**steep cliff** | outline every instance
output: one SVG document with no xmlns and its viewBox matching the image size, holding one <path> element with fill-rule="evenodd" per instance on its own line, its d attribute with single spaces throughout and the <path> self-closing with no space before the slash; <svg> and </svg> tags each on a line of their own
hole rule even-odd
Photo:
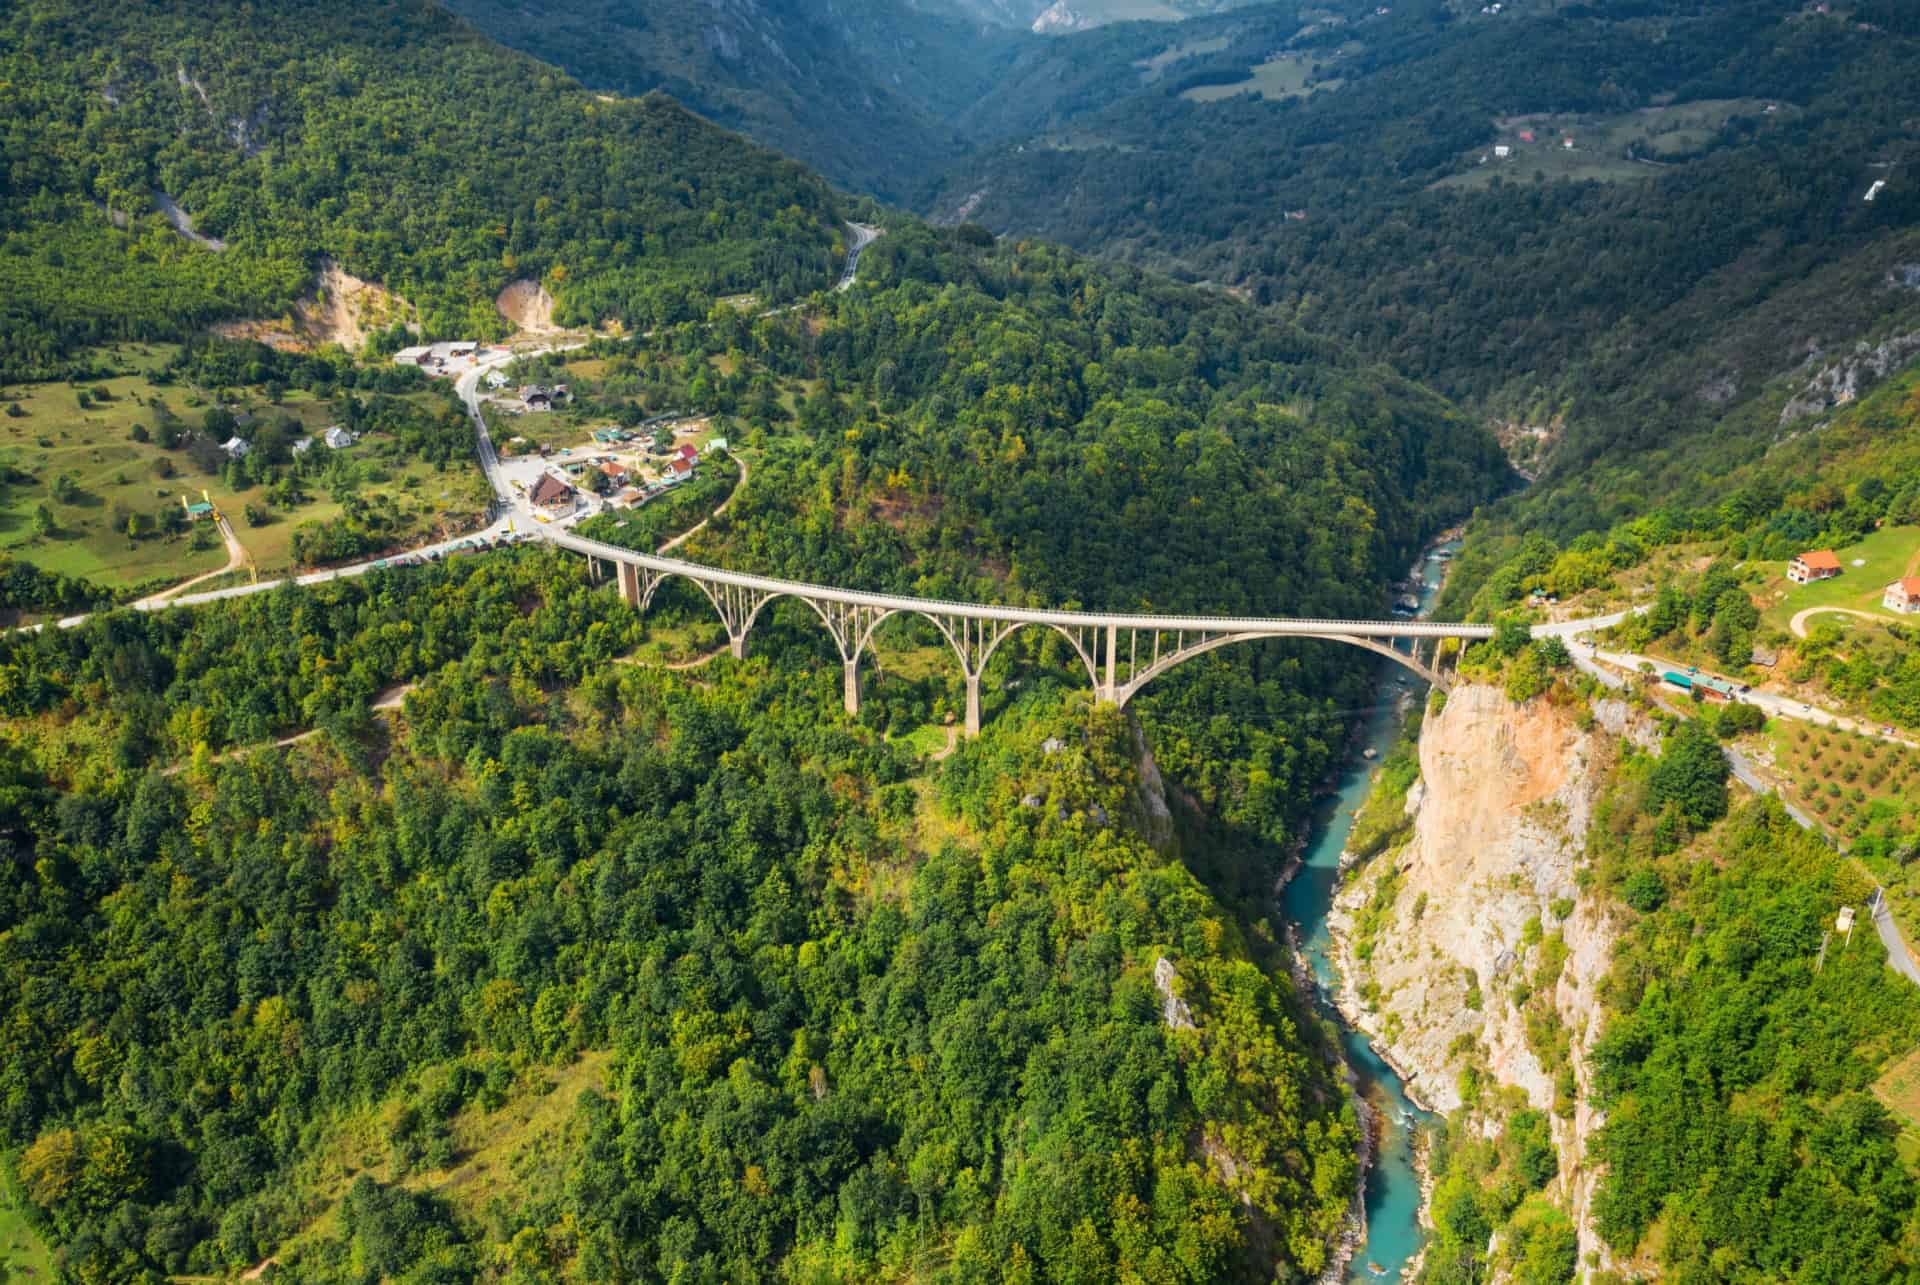
<svg viewBox="0 0 1920 1285">
<path fill-rule="evenodd" d="M 1598 1176 L 1584 1161 L 1587 1142 L 1601 1121 L 1590 1101 L 1586 1058 L 1603 1025 L 1598 995 L 1619 926 L 1600 898 L 1582 899 L 1576 876 L 1592 811 L 1623 734 L 1645 736 L 1624 706 L 1603 702 L 1591 712 L 1543 698 L 1516 705 L 1497 687 L 1467 684 L 1427 718 L 1418 744 L 1419 777 L 1405 793 L 1405 817 L 1341 892 L 1330 923 L 1343 955 L 1343 1008 L 1405 1076 L 1415 1096 L 1442 1113 L 1469 1107 L 1475 1129 L 1492 1137 L 1518 1096 L 1550 1118 L 1560 1171 L 1549 1192 L 1578 1225 L 1581 1252 L 1604 1250 L 1592 1228 L 1591 1201 Z"/>
</svg>

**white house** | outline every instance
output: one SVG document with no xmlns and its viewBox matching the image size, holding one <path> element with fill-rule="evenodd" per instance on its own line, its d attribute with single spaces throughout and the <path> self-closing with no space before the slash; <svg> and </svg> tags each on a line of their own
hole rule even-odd
<svg viewBox="0 0 1920 1285">
<path fill-rule="evenodd" d="M 1888 585 L 1883 596 L 1883 608 L 1901 614 L 1920 614 L 1920 577 L 1909 577 L 1894 582 Z"/>
<path fill-rule="evenodd" d="M 1498 159 L 1506 159 L 1510 157 L 1512 153 L 1512 149 L 1510 145 L 1501 144 L 1494 146 L 1494 156 Z"/>
<path fill-rule="evenodd" d="M 336 425 L 327 428 L 323 435 L 326 445 L 331 449 L 337 450 L 352 445 L 356 439 L 353 433 L 340 426 Z"/>
<path fill-rule="evenodd" d="M 316 440 L 313 436 L 309 435 L 301 438 L 292 444 L 291 451 L 297 455 L 307 453 L 313 446 Z"/>
<path fill-rule="evenodd" d="M 251 444 L 235 435 L 222 444 L 220 448 L 231 459 L 242 459 L 252 451 Z"/>
</svg>

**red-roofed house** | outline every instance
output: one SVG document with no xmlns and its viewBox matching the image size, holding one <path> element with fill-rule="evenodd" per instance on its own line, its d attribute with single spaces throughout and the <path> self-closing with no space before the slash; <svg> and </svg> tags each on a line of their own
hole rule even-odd
<svg viewBox="0 0 1920 1285">
<path fill-rule="evenodd" d="M 672 461 L 664 471 L 661 480 L 664 484 L 673 485 L 690 479 L 694 472 L 694 465 L 691 460 L 680 458 Z"/>
<path fill-rule="evenodd" d="M 1894 582 L 1886 587 L 1882 605 L 1887 609 L 1902 614 L 1920 614 L 1920 577 L 1909 577 Z"/>
<path fill-rule="evenodd" d="M 676 449 L 675 454 L 681 460 L 696 460 L 699 454 L 698 449 L 691 444 L 682 444 Z"/>
<path fill-rule="evenodd" d="M 1832 578 L 1841 574 L 1842 568 L 1837 555 L 1831 550 L 1817 550 L 1798 555 L 1788 563 L 1787 578 L 1794 583 L 1803 584 Z"/>
</svg>

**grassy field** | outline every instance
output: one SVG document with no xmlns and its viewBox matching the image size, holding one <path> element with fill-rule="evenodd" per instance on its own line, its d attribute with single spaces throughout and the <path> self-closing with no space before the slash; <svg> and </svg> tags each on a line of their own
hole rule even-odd
<svg viewBox="0 0 1920 1285">
<path fill-rule="evenodd" d="M 1305 96 L 1316 90 L 1335 90 L 1344 82 L 1337 76 L 1314 81 L 1329 64 L 1295 53 L 1285 53 L 1252 67 L 1247 80 L 1229 85 L 1205 85 L 1184 90 L 1180 96 L 1190 101 L 1213 102 L 1249 92 L 1257 92 L 1263 99 L 1276 101 Z"/>
<path fill-rule="evenodd" d="M 1149 58 L 1137 60 L 1132 64 L 1143 71 L 1143 80 L 1153 81 L 1169 66 L 1184 59 L 1201 55 L 1222 52 L 1229 45 L 1229 37 L 1221 37 L 1177 43 Z"/>
<path fill-rule="evenodd" d="M 1509 181 L 1630 181 L 1657 175 L 1663 165 L 1679 164 L 1711 147 L 1735 116 L 1764 117 L 1769 104 L 1777 108 L 1770 120 L 1784 120 L 1794 112 L 1789 105 L 1743 98 L 1655 106 L 1632 112 L 1605 115 L 1541 114 L 1496 120 L 1496 142 L 1514 149 L 1509 159 L 1495 159 L 1492 142 L 1461 157 L 1460 171 L 1435 186 L 1483 187 L 1499 176 Z M 1533 132 L 1536 141 L 1528 143 L 1519 136 L 1523 130 Z M 1572 150 L 1562 145 L 1569 136 L 1575 141 Z M 1646 160 L 1629 159 L 1629 149 Z"/>
<path fill-rule="evenodd" d="M 1762 612 L 1763 624 L 1785 630 L 1796 613 L 1811 607 L 1835 607 L 1861 611 L 1890 620 L 1902 618 L 1881 608 L 1881 598 L 1888 583 L 1905 576 L 1920 575 L 1920 526 L 1884 527 L 1856 545 L 1835 551 L 1844 569 L 1839 577 L 1806 585 L 1794 585 L 1785 578 L 1785 563 L 1765 564 L 1770 575 L 1761 597 L 1767 603 Z M 1844 615 L 1813 618 L 1846 625 L 1848 620 Z"/>
<path fill-rule="evenodd" d="M 1909 1166 L 1920 1165 L 1920 1050 L 1916 1050 L 1891 1066 L 1872 1087 L 1872 1092 L 1902 1124 L 1902 1131 L 1898 1144 L 1901 1156 Z"/>
<path fill-rule="evenodd" d="M 205 493 L 225 513 L 263 574 L 291 569 L 289 542 L 298 523 L 339 517 L 341 504 L 321 490 L 312 503 L 274 514 L 275 520 L 261 527 L 249 527 L 242 516 L 248 503 L 264 507 L 264 487 L 233 491 L 219 473 L 201 472 L 184 449 L 166 450 L 156 442 L 134 440 L 135 425 L 153 425 L 161 403 L 189 425 L 196 425 L 212 400 L 197 389 L 152 384 L 148 374 L 172 355 L 165 349 L 113 350 L 116 363 L 143 371 L 87 384 L 88 406 L 80 405 L 78 388 L 60 382 L 9 389 L 6 400 L 21 413 L 0 416 L 0 464 L 14 479 L 0 486 L 0 550 L 48 570 L 84 577 L 112 588 L 157 587 L 221 568 L 228 554 L 211 529 L 129 538 L 124 527 L 129 514 L 146 522 L 150 532 L 160 512 Z M 478 515 L 488 500 L 485 482 L 477 466 L 441 471 L 403 456 L 397 443 L 374 434 L 350 449 L 371 471 L 359 492 L 370 499 L 390 497 L 405 520 L 400 537 L 403 543 L 437 532 L 437 514 Z M 295 389 L 270 406 L 258 392 L 241 398 L 257 417 L 288 415 L 308 432 L 337 421 L 332 404 Z M 36 529 L 36 512 L 44 503 L 56 527 L 45 536 Z M 75 491 L 64 500 L 54 499 L 55 479 L 70 478 Z"/>
<path fill-rule="evenodd" d="M 892 738 L 908 745 L 915 754 L 924 758 L 944 750 L 947 742 L 947 730 L 941 726 L 929 723 L 918 726 L 903 736 Z"/>
<path fill-rule="evenodd" d="M 4 1195 L 0 1195 L 0 1279 L 19 1282 L 51 1281 L 53 1277 L 50 1254 L 46 1246 L 27 1223 L 21 1211 L 6 1202 Z"/>
</svg>

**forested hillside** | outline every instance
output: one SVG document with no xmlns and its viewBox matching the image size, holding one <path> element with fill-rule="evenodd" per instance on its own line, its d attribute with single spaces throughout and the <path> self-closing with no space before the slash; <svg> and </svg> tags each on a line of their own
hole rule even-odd
<svg viewBox="0 0 1920 1285">
<path fill-rule="evenodd" d="M 785 1269 L 854 1280 L 934 1269 L 978 1279 L 1139 1271 L 1196 1282 L 1320 1262 L 1354 1174 L 1353 1114 L 1289 987 L 1253 966 L 1236 930 L 1190 873 L 1136 837 L 1137 783 L 1126 729 L 1043 687 L 920 795 L 912 756 L 835 717 L 836 680 L 806 664 L 820 637 L 770 635 L 764 661 L 701 682 L 608 663 L 640 636 L 639 619 L 558 555 L 527 554 L 160 616 L 125 617 L 0 643 L 10 730 L 0 745 L 8 810 L 0 840 L 15 870 L 0 918 L 0 973 L 9 994 L 4 1125 L 21 1189 L 82 1280 L 242 1268 L 273 1252 L 300 1280 L 469 1279 L 500 1263 L 536 1279 L 758 1278 Z M 581 1088 L 549 1109 L 566 1137 L 526 1136 L 510 1181 L 464 1185 L 510 1156 L 472 1150 L 473 1127 L 512 1118 L 556 1075 Z M 1168 1030 L 1149 974 L 1158 956 L 1176 958 L 1199 1030 Z M 227 759 L 217 753 L 246 728 L 322 727 L 312 746 Z M 393 679 L 419 680 L 398 731 L 375 727 L 363 702 Z M 1044 763 L 1039 738 L 1071 734 L 1072 755 Z M 1045 810 L 1016 807 L 1019 787 L 1044 793 Z"/>
<path fill-rule="evenodd" d="M 451 0 L 449 6 L 496 39 L 558 65 L 593 88 L 631 96 L 659 89 L 716 123 L 741 131 L 841 183 L 898 202 L 963 154 L 966 140 L 951 119 L 960 108 L 994 92 L 1002 68 L 1019 50 L 1039 41 L 933 6 L 890 0 L 829 7 L 810 0 L 742 0 L 722 6 L 695 0 L 597 0 L 592 4 Z"/>
<path fill-rule="evenodd" d="M 1620 12 L 1514 4 L 1503 15 L 1455 17 L 1446 6 L 1401 5 L 1353 23 L 1287 30 L 1276 14 L 1201 25 L 1226 47 L 1168 42 L 1187 55 L 1154 84 L 1113 105 L 1061 118 L 960 168 L 931 200 L 937 210 L 1154 263 L 1240 289 L 1310 329 L 1337 334 L 1511 426 L 1545 474 L 1529 520 L 1569 537 L 1676 483 L 1667 448 L 1717 443 L 1739 459 L 1765 447 L 1789 396 L 1777 383 L 1806 357 L 1912 329 L 1920 309 L 1910 276 L 1920 193 L 1904 176 L 1914 147 L 1916 30 L 1904 6 L 1864 4 L 1833 14 L 1753 0 L 1709 7 L 1657 4 Z M 1586 486 L 1596 462 L 1631 475 L 1629 486 Z"/>
<path fill-rule="evenodd" d="M 548 68 L 504 51 L 427 3 L 312 5 L 276 2 L 91 6 L 57 0 L 10 5 L 0 23 L 0 112 L 6 176 L 0 202 L 0 378 L 54 372 L 79 344 L 109 339 L 171 337 L 219 317 L 280 314 L 309 284 L 321 255 L 412 300 L 432 333 L 498 333 L 493 295 L 515 277 L 545 279 L 567 321 L 619 320 L 636 327 L 703 314 L 712 296 L 745 291 L 783 299 L 830 282 L 839 230 L 829 191 L 793 164 L 752 148 L 662 98 L 605 102 Z M 200 240 L 178 234 L 161 213 L 176 204 Z"/>
</svg>

